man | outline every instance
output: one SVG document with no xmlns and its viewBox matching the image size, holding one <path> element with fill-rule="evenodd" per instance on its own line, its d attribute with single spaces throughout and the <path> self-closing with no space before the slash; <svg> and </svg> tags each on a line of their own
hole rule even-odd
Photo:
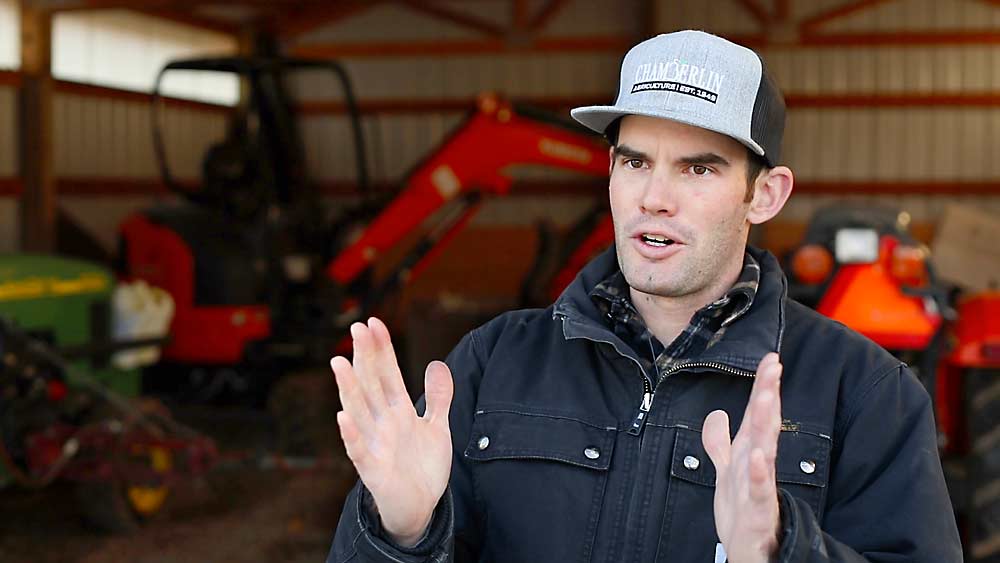
<svg viewBox="0 0 1000 563">
<path fill-rule="evenodd" d="M 778 163 L 785 115 L 782 97 L 754 52 L 704 32 L 687 31 L 657 36 L 634 47 L 624 58 L 616 105 L 574 109 L 573 117 L 611 140 L 610 196 L 616 245 L 590 263 L 551 308 L 507 313 L 467 335 L 447 359 L 427 366 L 424 416 L 409 404 L 386 327 L 376 319 L 354 325 L 355 358 L 332 360 L 344 410 L 337 415 L 342 437 L 362 480 L 346 504 L 328 561 L 643 561 L 752 563 L 770 561 L 961 561 L 959 542 L 937 455 L 931 401 L 901 362 L 859 335 L 787 299 L 785 279 L 773 255 L 746 246 L 749 227 L 774 218 L 792 192 L 793 172 Z"/>
</svg>

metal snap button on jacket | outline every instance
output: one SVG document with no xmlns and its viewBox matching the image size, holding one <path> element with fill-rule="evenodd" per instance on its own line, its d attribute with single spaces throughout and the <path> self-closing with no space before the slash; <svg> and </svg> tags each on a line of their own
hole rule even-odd
<svg viewBox="0 0 1000 563">
<path fill-rule="evenodd" d="M 584 450 L 584 455 L 589 459 L 594 460 L 600 457 L 600 452 L 598 448 L 594 447 L 589 447 Z"/>
<path fill-rule="evenodd" d="M 689 470 L 693 471 L 698 469 L 700 465 L 700 461 L 698 458 L 689 455 L 684 458 L 683 463 L 684 467 Z"/>
<path fill-rule="evenodd" d="M 479 449 L 481 450 L 485 450 L 489 445 L 490 441 L 488 437 L 486 436 L 482 436 L 479 440 L 477 444 Z"/>
<path fill-rule="evenodd" d="M 802 460 L 800 463 L 800 468 L 803 473 L 809 474 L 813 474 L 816 469 L 816 463 L 811 460 Z"/>
</svg>

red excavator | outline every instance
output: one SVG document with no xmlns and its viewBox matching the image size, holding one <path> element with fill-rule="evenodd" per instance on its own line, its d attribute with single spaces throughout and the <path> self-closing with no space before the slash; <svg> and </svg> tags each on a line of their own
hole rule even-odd
<svg viewBox="0 0 1000 563">
<path fill-rule="evenodd" d="M 485 197 L 506 195 L 510 188 L 509 166 L 524 164 L 551 166 L 597 176 L 608 174 L 607 148 L 600 139 L 575 126 L 519 109 L 493 95 L 481 96 L 473 113 L 428 157 L 409 174 L 402 189 L 386 198 L 362 195 L 360 204 L 336 210 L 327 209 L 317 186 L 306 176 L 303 146 L 294 115 L 295 107 L 285 85 L 293 71 L 331 71 L 342 85 L 357 155 L 359 185 L 363 187 L 367 177 L 359 117 L 346 73 L 335 63 L 270 57 L 185 60 L 170 63 L 160 72 L 155 97 L 165 74 L 175 71 L 208 71 L 230 73 L 242 78 L 248 96 L 232 113 L 226 138 L 205 153 L 201 189 L 192 190 L 175 180 L 166 161 L 159 104 L 154 103 L 154 137 L 164 183 L 183 196 L 178 203 L 159 206 L 131 216 L 121 227 L 121 270 L 126 277 L 140 278 L 171 293 L 177 307 L 163 356 L 167 363 L 218 374 L 211 379 L 234 378 L 234 365 L 262 380 L 264 375 L 325 364 L 351 322 L 367 317 L 387 295 L 420 274 L 472 217 Z M 410 251 L 376 280 L 372 270 L 397 244 L 418 238 Z"/>
</svg>

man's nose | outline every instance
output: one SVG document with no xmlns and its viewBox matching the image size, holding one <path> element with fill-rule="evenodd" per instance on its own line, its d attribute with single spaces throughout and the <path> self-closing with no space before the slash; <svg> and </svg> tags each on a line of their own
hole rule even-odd
<svg viewBox="0 0 1000 563">
<path fill-rule="evenodd" d="M 650 175 L 642 193 L 639 203 L 643 213 L 672 215 L 676 214 L 678 205 L 676 187 L 666 174 L 657 171 Z"/>
</svg>

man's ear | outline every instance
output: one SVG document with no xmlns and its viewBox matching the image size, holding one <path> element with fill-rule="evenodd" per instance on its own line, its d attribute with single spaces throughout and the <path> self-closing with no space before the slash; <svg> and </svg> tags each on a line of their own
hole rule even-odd
<svg viewBox="0 0 1000 563">
<path fill-rule="evenodd" d="M 778 214 L 791 194 L 794 180 L 792 171 L 787 166 L 778 166 L 765 171 L 757 180 L 753 197 L 751 201 L 747 215 L 747 220 L 752 224 L 760 224 L 769 220 Z"/>
<path fill-rule="evenodd" d="M 614 165 L 615 157 L 614 150 L 614 146 L 610 147 L 609 148 L 609 175 L 612 173 Z"/>
</svg>

